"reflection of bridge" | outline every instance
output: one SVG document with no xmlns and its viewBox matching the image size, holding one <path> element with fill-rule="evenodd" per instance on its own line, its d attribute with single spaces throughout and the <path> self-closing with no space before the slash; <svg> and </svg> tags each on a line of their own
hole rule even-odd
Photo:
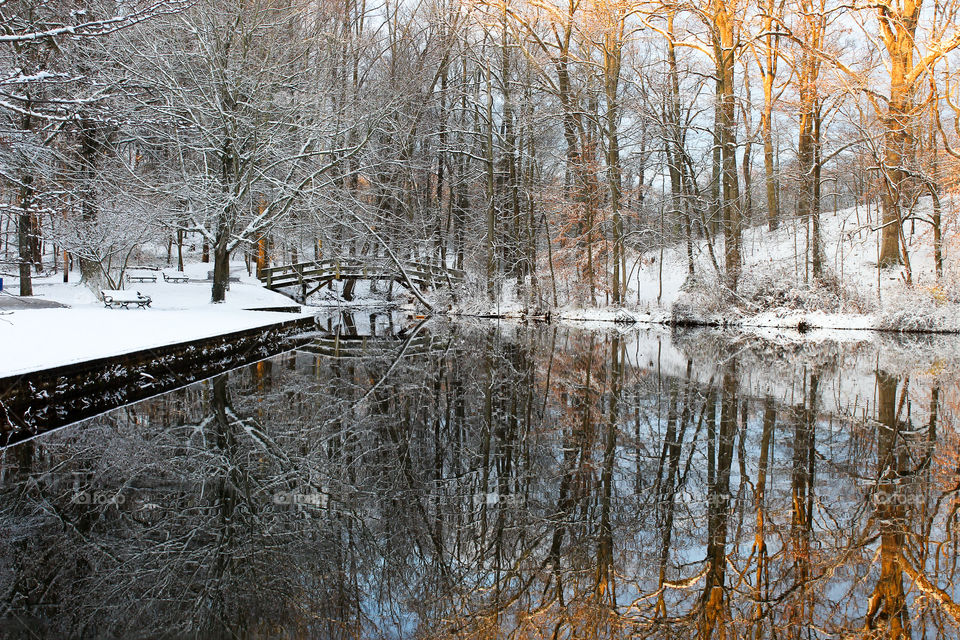
<svg viewBox="0 0 960 640">
<path fill-rule="evenodd" d="M 280 288 L 296 286 L 300 287 L 304 299 L 323 287 L 332 285 L 333 281 L 345 281 L 343 297 L 351 300 L 356 280 L 376 280 L 395 281 L 408 288 L 413 286 L 419 289 L 449 287 L 463 283 L 465 272 L 438 264 L 415 261 L 402 261 L 398 263 L 386 258 L 352 258 L 336 258 L 269 267 L 260 270 L 259 277 L 269 289 L 276 290 Z"/>
<path fill-rule="evenodd" d="M 393 355 L 412 356 L 443 351 L 449 345 L 449 340 L 434 336 L 427 331 L 405 339 L 398 337 L 368 337 L 346 336 L 318 337 L 308 343 L 297 347 L 298 351 L 326 357 L 345 359 Z"/>
<path fill-rule="evenodd" d="M 312 340 L 297 347 L 297 351 L 333 358 L 357 358 L 387 356 L 398 358 L 443 351 L 449 346 L 449 339 L 422 330 L 426 321 L 422 321 L 413 327 L 394 322 L 393 314 L 373 313 L 367 317 L 345 312 L 340 314 L 336 325 L 329 317 L 326 330 L 320 329 Z"/>
</svg>

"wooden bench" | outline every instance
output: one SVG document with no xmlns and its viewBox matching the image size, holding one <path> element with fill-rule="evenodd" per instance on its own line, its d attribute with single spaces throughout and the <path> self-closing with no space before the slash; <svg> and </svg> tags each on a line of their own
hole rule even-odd
<svg viewBox="0 0 960 640">
<path fill-rule="evenodd" d="M 127 278 L 128 282 L 153 283 L 157 281 L 157 276 L 156 272 L 136 270 L 138 271 L 129 271 L 127 274 Z"/>
<path fill-rule="evenodd" d="M 228 283 L 240 283 L 240 277 L 232 274 L 228 276 Z M 207 280 L 211 282 L 214 278 L 214 271 L 211 270 L 207 272 Z"/>
<path fill-rule="evenodd" d="M 106 308 L 112 308 L 116 307 L 128 309 L 130 304 L 134 304 L 140 308 L 145 308 L 150 307 L 152 300 L 149 296 L 143 295 L 136 291 L 118 290 L 101 290 L 102 299 Z"/>
<path fill-rule="evenodd" d="M 187 283 L 189 280 L 185 273 L 178 271 L 163 271 L 162 273 L 164 281 L 168 283 Z"/>
</svg>

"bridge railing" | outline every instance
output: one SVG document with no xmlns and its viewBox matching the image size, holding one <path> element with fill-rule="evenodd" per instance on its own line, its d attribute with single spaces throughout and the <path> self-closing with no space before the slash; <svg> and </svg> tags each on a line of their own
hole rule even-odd
<svg viewBox="0 0 960 640">
<path fill-rule="evenodd" d="M 387 259 L 332 258 L 316 261 L 309 261 L 260 269 L 259 277 L 270 289 L 300 284 L 320 282 L 326 280 L 361 279 L 385 279 L 403 281 L 402 273 L 393 262 Z M 413 283 L 419 286 L 435 286 L 445 284 L 460 284 L 466 279 L 463 271 L 436 264 L 413 261 L 402 261 L 403 268 Z"/>
</svg>

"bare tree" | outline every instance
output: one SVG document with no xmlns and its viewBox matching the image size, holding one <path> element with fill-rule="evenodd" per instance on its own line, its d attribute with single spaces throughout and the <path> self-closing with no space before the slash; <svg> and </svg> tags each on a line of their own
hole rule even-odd
<svg viewBox="0 0 960 640">
<path fill-rule="evenodd" d="M 253 0 L 239 4 L 204 0 L 169 22 L 152 25 L 153 31 L 138 33 L 138 68 L 148 70 L 151 86 L 142 96 L 142 108 L 156 126 L 146 127 L 142 134 L 145 144 L 163 147 L 173 170 L 162 172 L 154 191 L 178 197 L 186 205 L 185 215 L 214 250 L 213 302 L 223 302 L 228 285 L 230 256 L 235 249 L 257 241 L 269 229 L 303 201 L 305 190 L 319 189 L 333 177 L 325 175 L 363 145 L 359 135 L 350 148 L 331 148 L 331 140 L 345 140 L 344 132 L 332 127 L 333 120 L 316 95 L 321 78 L 316 72 L 325 52 L 318 40 L 322 17 L 312 13 L 313 4 Z M 156 178 L 144 176 L 145 184 Z"/>
<path fill-rule="evenodd" d="M 41 267 L 39 251 L 41 220 L 44 214 L 62 210 L 62 196 L 58 206 L 51 202 L 49 190 L 62 193 L 62 188 L 49 189 L 53 154 L 51 149 L 59 135 L 76 122 L 82 131 L 88 128 L 79 114 L 100 102 L 108 91 L 92 82 L 77 65 L 80 60 L 76 54 L 86 40 L 101 39 L 158 16 L 178 12 L 190 3 L 186 0 L 151 0 L 130 3 L 96 2 L 78 12 L 70 2 L 41 2 L 34 0 L 0 2 L 0 114 L 16 135 L 21 160 L 13 167 L 0 168 L 6 180 L 16 186 L 19 192 L 18 238 L 20 295 L 32 295 L 32 266 Z M 37 163 L 45 156 L 47 169 Z"/>
</svg>

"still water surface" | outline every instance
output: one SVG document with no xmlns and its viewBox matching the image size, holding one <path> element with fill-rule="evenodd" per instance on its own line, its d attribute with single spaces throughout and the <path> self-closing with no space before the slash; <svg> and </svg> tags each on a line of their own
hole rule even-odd
<svg viewBox="0 0 960 640">
<path fill-rule="evenodd" d="M 415 327 L 383 317 L 335 319 L 313 343 L 258 363 L 82 422 L 4 450 L 0 459 L 0 637 L 620 638 L 957 638 L 960 604 L 957 576 L 960 464 L 958 340 L 950 338 L 791 343 L 741 335 L 430 321 Z"/>
</svg>

